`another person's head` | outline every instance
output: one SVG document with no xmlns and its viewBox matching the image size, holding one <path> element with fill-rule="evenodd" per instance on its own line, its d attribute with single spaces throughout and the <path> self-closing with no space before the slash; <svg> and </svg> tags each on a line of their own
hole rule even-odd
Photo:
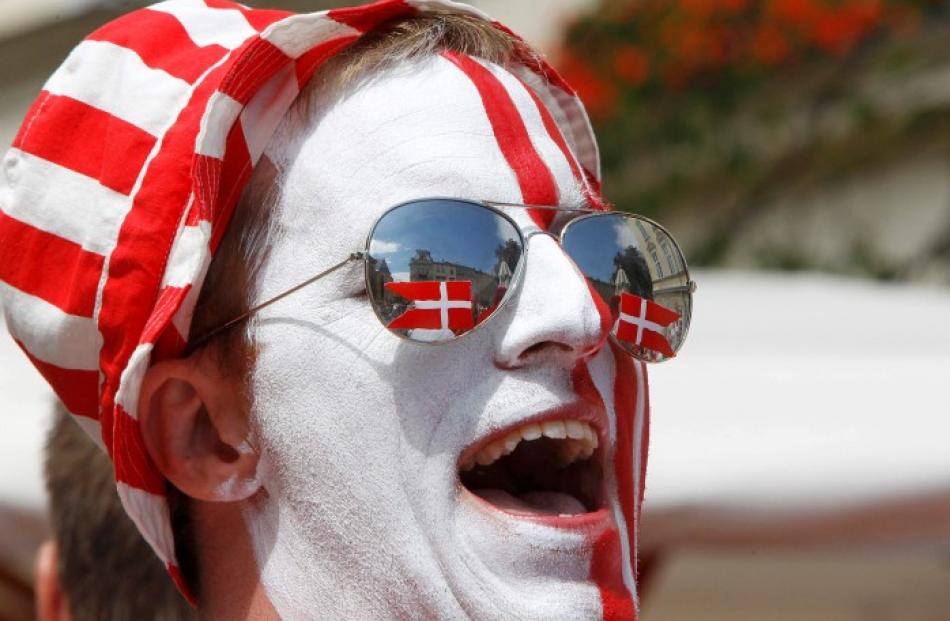
<svg viewBox="0 0 950 621">
<path fill-rule="evenodd" d="M 116 493 L 114 474 L 109 458 L 61 408 L 59 406 L 47 437 L 44 463 L 52 537 L 43 544 L 38 554 L 35 588 L 38 621 L 181 621 L 198 618 L 195 612 L 179 594 L 164 568 L 126 514 Z"/>
<path fill-rule="evenodd" d="M 175 578 L 210 618 L 428 618 L 621 619 L 635 616 L 636 531 L 646 455 L 648 406 L 645 365 L 607 335 L 623 326 L 638 339 L 652 330 L 664 352 L 684 310 L 654 313 L 612 261 L 628 242 L 650 253 L 650 274 L 683 291 L 685 270 L 670 239 L 616 221 L 569 253 L 556 237 L 581 209 L 600 209 L 597 152 L 584 111 L 569 87 L 524 43 L 469 9 L 443 2 L 387 2 L 372 8 L 293 18 L 234 7 L 218 0 L 136 13 L 127 26 L 168 28 L 168 46 L 183 32 L 218 59 L 201 73 L 149 46 L 142 62 L 167 65 L 184 82 L 179 101 L 208 102 L 194 110 L 185 106 L 161 141 L 148 141 L 140 176 L 109 168 L 91 171 L 136 197 L 108 253 L 81 309 L 93 318 L 93 364 L 81 378 L 98 388 L 87 422 L 96 417 L 113 458 L 122 502 Z M 406 222 L 391 218 L 363 257 L 368 233 L 390 207 L 431 197 L 463 199 L 469 207 Z M 50 339 L 25 345 L 63 395 L 62 367 L 49 368 Z M 140 107 L 111 108 L 145 123 L 165 112 L 146 100 Z M 258 163 L 222 242 L 223 227 L 252 162 Z M 611 316 L 606 297 L 617 295 L 622 312 L 634 299 L 642 316 Z M 107 64 L 124 53 L 92 44 L 85 54 Z M 245 20 L 231 39 L 214 33 L 226 20 Z M 285 296 L 293 287 L 335 265 L 334 272 Z M 36 325 L 23 320 L 12 326 L 27 341 Z M 126 41 L 130 36 L 118 26 L 99 38 Z M 54 155 L 78 169 L 86 165 L 62 154 L 61 137 Z M 442 234 L 425 238 L 439 247 L 414 243 L 431 226 Z M 595 255 L 605 258 L 602 275 L 585 265 Z M 448 258 L 458 248 L 482 267 Z M 59 90 L 78 80 L 70 74 L 50 82 Z M 403 285 L 436 281 L 429 294 Z M 74 370 L 89 360 L 65 353 Z M 163 208 L 169 196 L 181 203 L 169 215 Z M 130 129 L 113 123 L 112 138 Z M 30 128 L 18 143 L 28 152 Z"/>
</svg>

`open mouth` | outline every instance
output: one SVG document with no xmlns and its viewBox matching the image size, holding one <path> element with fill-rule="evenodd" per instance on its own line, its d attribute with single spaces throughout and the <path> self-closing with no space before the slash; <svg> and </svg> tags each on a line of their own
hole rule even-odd
<svg viewBox="0 0 950 621">
<path fill-rule="evenodd" d="M 496 508 L 515 515 L 573 517 L 597 511 L 603 507 L 602 461 L 597 432 L 588 422 L 577 420 L 550 420 L 524 424 L 506 433 L 500 438 L 463 454 L 459 472 L 462 486 Z"/>
</svg>

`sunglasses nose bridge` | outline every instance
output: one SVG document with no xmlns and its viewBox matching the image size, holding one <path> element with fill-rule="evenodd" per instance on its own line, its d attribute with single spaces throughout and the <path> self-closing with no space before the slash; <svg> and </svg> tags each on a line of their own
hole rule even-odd
<svg viewBox="0 0 950 621">
<path fill-rule="evenodd" d="M 542 230 L 525 237 L 525 249 L 520 284 L 511 302 L 509 322 L 498 338 L 495 356 L 497 365 L 502 368 L 516 368 L 531 364 L 535 360 L 551 356 L 562 359 L 566 365 L 572 366 L 578 358 L 589 355 L 603 345 L 609 326 L 583 275 L 561 247 L 556 237 Z"/>
</svg>

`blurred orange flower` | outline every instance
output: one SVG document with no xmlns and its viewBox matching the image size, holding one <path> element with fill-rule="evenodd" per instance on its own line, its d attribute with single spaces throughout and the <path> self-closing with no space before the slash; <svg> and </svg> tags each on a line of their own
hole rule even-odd
<svg viewBox="0 0 950 621">
<path fill-rule="evenodd" d="M 648 56 L 642 48 L 634 45 L 624 45 L 619 48 L 614 57 L 614 70 L 617 75 L 628 84 L 635 87 L 642 84 L 649 78 L 650 72 L 650 61 Z"/>
<path fill-rule="evenodd" d="M 613 84 L 596 73 L 589 64 L 582 61 L 569 52 L 562 52 L 557 63 L 559 74 L 572 86 L 583 101 L 589 113 L 596 119 L 604 119 L 610 117 L 616 108 L 618 94 L 616 88 Z"/>
<path fill-rule="evenodd" d="M 788 59 L 791 53 L 791 48 L 786 36 L 782 30 L 773 24 L 763 24 L 754 31 L 751 38 L 750 51 L 753 57 L 758 61 L 767 65 L 778 65 Z"/>
</svg>

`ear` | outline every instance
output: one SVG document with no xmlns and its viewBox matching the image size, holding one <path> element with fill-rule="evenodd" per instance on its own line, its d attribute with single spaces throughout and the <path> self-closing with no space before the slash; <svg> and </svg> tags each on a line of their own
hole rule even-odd
<svg viewBox="0 0 950 621">
<path fill-rule="evenodd" d="M 71 621 L 72 617 L 66 596 L 61 587 L 58 572 L 58 547 L 53 540 L 47 540 L 42 544 L 37 553 L 35 568 L 35 590 L 36 620 L 41 621 Z"/>
<path fill-rule="evenodd" d="M 154 462 L 163 475 L 182 492 L 198 500 L 215 501 L 240 501 L 253 494 L 260 486 L 257 476 L 258 455 L 249 442 L 248 407 L 243 388 L 238 380 L 224 377 L 212 357 L 197 352 L 186 358 L 161 361 L 151 366 L 144 375 L 139 402 L 138 418 L 147 448 Z"/>
</svg>

